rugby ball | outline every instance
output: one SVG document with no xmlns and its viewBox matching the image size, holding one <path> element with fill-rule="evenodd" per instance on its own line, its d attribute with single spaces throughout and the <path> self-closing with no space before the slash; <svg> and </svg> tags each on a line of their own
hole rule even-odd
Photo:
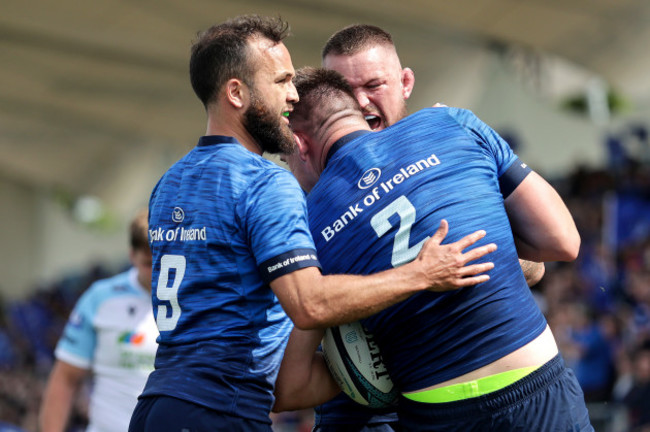
<svg viewBox="0 0 650 432">
<path fill-rule="evenodd" d="M 360 404 L 373 408 L 381 408 L 396 405 L 399 391 L 395 388 L 383 361 L 380 350 L 375 342 L 371 333 L 366 330 L 360 322 L 352 323 L 326 329 L 322 342 L 322 348 L 325 360 L 331 373 L 341 388 L 351 399 Z"/>
</svg>

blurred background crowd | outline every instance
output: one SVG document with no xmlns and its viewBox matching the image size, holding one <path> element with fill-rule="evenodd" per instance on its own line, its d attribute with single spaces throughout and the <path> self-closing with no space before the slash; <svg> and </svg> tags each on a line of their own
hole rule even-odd
<svg viewBox="0 0 650 432">
<path fill-rule="evenodd" d="M 532 289 L 554 332 L 564 358 L 574 370 L 583 388 L 596 431 L 608 432 L 641 431 L 650 430 L 650 165 L 639 152 L 632 158 L 619 138 L 611 137 L 606 141 L 610 149 L 610 165 L 603 169 L 578 168 L 565 177 L 554 179 L 553 183 L 565 200 L 573 214 L 582 237 L 581 253 L 574 263 L 548 263 L 544 279 Z M 77 299 L 92 282 L 122 270 L 98 263 L 40 286 L 28 298 L 3 302 L 0 308 L 0 419 L 29 431 L 36 431 L 36 418 L 43 388 L 53 361 L 53 350 L 69 314 Z M 314 419 L 310 410 L 274 416 L 274 429 L 279 432 L 308 431 Z M 86 420 L 87 391 L 80 394 L 70 431 L 82 430 Z M 634 132 L 650 155 L 650 144 L 645 127 L 637 127 Z"/>
</svg>

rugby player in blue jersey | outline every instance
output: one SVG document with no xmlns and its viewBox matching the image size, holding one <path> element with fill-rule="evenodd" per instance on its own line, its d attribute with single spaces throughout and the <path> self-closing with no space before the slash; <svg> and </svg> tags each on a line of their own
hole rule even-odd
<svg viewBox="0 0 650 432">
<path fill-rule="evenodd" d="M 414 72 L 410 69 L 402 67 L 391 35 L 379 27 L 362 24 L 355 24 L 342 29 L 331 36 L 322 50 L 322 61 L 324 67 L 335 70 L 342 74 L 350 84 L 368 122 L 373 131 L 379 131 L 403 118 L 407 113 L 406 103 L 412 92 L 415 82 Z M 315 423 L 314 432 L 334 432 L 343 427 L 360 431 L 387 432 L 393 431 L 398 419 L 393 409 L 376 410 L 366 409 L 351 401 L 345 394 L 315 408 Z M 309 191 L 318 180 L 305 169 L 301 169 L 304 164 L 296 157 L 290 157 L 286 159 L 303 188 Z M 534 285 L 544 276 L 544 264 L 523 260 L 519 261 L 529 286 Z"/>
<path fill-rule="evenodd" d="M 467 249 L 486 234 L 479 230 L 454 243 L 441 245 L 449 226 L 444 221 L 415 261 L 400 268 L 370 276 L 322 275 L 315 247 L 307 223 L 304 196 L 294 177 L 286 170 L 260 156 L 264 151 L 274 153 L 291 151 L 295 145 L 287 118 L 298 98 L 293 82 L 294 71 L 288 50 L 282 42 L 288 28 L 283 20 L 256 16 L 240 16 L 201 32 L 191 50 L 190 77 L 193 88 L 207 111 L 207 132 L 192 150 L 165 173 L 152 192 L 149 205 L 149 233 L 153 257 L 152 296 L 154 312 L 160 335 L 155 364 L 131 419 L 129 431 L 270 431 L 274 384 L 287 340 L 294 324 L 301 329 L 321 328 L 366 317 L 421 291 L 452 290 L 486 281 L 493 264 L 484 262 L 469 264 L 495 249 L 494 243 Z"/>
<path fill-rule="evenodd" d="M 554 189 L 516 157 L 505 141 L 469 111 L 452 108 L 429 108 L 405 118 L 381 132 L 371 133 L 354 93 L 342 76 L 331 70 L 305 69 L 299 72 L 295 81 L 301 100 L 289 118 L 299 147 L 299 158 L 318 180 L 308 197 L 309 221 L 324 272 L 371 273 L 403 265 L 415 257 L 430 228 L 444 218 L 450 220 L 449 238 L 459 238 L 477 219 L 489 226 L 487 239 L 498 244 L 494 259 L 497 268 L 488 282 L 449 293 L 419 293 L 362 321 L 383 350 L 383 358 L 401 394 L 398 409 L 400 429 L 418 431 L 489 431 L 592 431 L 582 391 L 571 370 L 566 368 L 551 332 L 526 283 L 517 256 L 534 261 L 571 261 L 577 256 L 580 239 L 570 213 Z M 309 362 L 322 333 L 295 331 L 286 352 L 278 382 L 276 410 L 316 405 L 332 394 L 318 393 L 317 388 L 329 388 L 327 375 L 321 371 L 313 375 Z"/>
<path fill-rule="evenodd" d="M 414 73 L 409 67 L 402 67 L 391 34 L 376 26 L 364 24 L 356 24 L 344 28 L 332 35 L 322 49 L 322 66 L 334 70 L 342 74 L 354 91 L 355 96 L 361 107 L 366 120 L 373 131 L 379 131 L 397 122 L 407 115 L 407 101 L 412 93 L 415 83 Z M 530 287 L 534 285 L 543 277 L 545 269 L 543 264 L 525 260 L 519 260 Z M 316 182 L 310 182 L 311 186 Z"/>
</svg>

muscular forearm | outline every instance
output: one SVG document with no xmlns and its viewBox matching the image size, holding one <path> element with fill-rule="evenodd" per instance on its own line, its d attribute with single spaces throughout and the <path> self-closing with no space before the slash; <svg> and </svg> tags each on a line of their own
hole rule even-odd
<svg viewBox="0 0 650 432">
<path fill-rule="evenodd" d="M 340 389 L 332 377 L 325 363 L 322 353 L 315 351 L 322 338 L 323 330 L 304 331 L 294 327 L 287 346 L 276 382 L 275 394 L 276 400 L 272 411 L 277 412 L 309 408 L 319 405 L 331 399 L 339 393 Z"/>
<path fill-rule="evenodd" d="M 75 392 L 70 388 L 63 386 L 56 385 L 54 386 L 49 386 L 45 393 L 39 417 L 40 432 L 64 432 L 66 429 L 74 399 Z"/>
<path fill-rule="evenodd" d="M 358 320 L 369 316 L 406 299 L 415 293 L 427 289 L 424 277 L 411 270 L 412 266 L 406 265 L 396 269 L 374 274 L 369 276 L 335 275 L 321 277 L 319 282 L 313 286 L 319 288 L 306 291 L 302 309 L 309 317 L 306 323 L 298 322 L 297 327 L 303 325 L 308 329 L 310 324 L 318 328 L 330 327 Z M 309 305 L 314 308 L 308 311 Z"/>
<path fill-rule="evenodd" d="M 39 415 L 39 432 L 65 432 L 72 408 L 81 380 L 81 376 L 71 376 L 66 373 L 66 366 L 56 362 L 52 371 L 42 399 Z"/>
<path fill-rule="evenodd" d="M 576 258 L 580 244 L 580 238 L 572 216 L 559 195 L 547 182 L 533 171 L 526 178 L 510 195 L 505 201 L 505 205 L 511 224 L 513 232 L 516 236 L 517 251 L 520 258 L 537 262 L 560 261 L 571 261 Z"/>
<path fill-rule="evenodd" d="M 425 243 L 416 259 L 397 268 L 368 276 L 342 275 L 323 276 L 313 267 L 292 272 L 275 280 L 271 284 L 283 307 L 296 326 L 302 329 L 324 328 L 358 320 L 376 313 L 407 298 L 414 293 L 424 290 L 445 291 L 473 285 L 486 281 L 490 278 L 484 273 L 493 267 L 493 263 L 467 264 L 496 249 L 496 245 L 490 244 L 462 252 L 483 236 L 486 232 L 475 232 L 454 243 L 442 245 L 441 242 L 447 232 L 448 226 L 444 221 L 434 236 Z"/>
</svg>

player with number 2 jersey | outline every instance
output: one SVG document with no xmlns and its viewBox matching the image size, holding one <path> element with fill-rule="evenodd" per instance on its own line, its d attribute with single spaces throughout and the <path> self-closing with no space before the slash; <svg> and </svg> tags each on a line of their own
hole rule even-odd
<svg viewBox="0 0 650 432">
<path fill-rule="evenodd" d="M 519 264 L 511 230 L 503 204 L 503 194 L 513 189 L 501 191 L 499 180 L 516 185 L 530 170 L 514 155 L 509 146 L 468 111 L 449 108 L 429 108 L 400 121 L 397 126 L 375 133 L 360 132 L 343 138 L 351 143 L 332 147 L 328 155 L 329 161 L 317 184 L 308 197 L 309 222 L 325 273 L 351 272 L 365 274 L 401 265 L 415 258 L 431 227 L 439 225 L 441 218 L 450 221 L 449 241 L 460 238 L 479 220 L 488 234 L 485 240 L 498 244 L 498 254 L 489 282 L 446 293 L 420 293 L 363 321 L 375 335 L 380 345 L 391 347 L 383 352 L 393 380 L 402 391 L 411 391 L 436 384 L 478 368 L 505 355 L 539 335 L 547 325 L 529 290 Z M 471 311 L 480 311 L 480 317 L 465 319 Z"/>
<path fill-rule="evenodd" d="M 543 423 L 532 408 L 526 411 L 527 421 L 545 431 L 562 424 L 574 430 L 590 430 L 581 390 L 559 355 L 541 366 L 524 367 L 479 378 L 463 379 L 503 361 L 540 342 L 553 344 L 547 324 L 529 289 L 519 264 L 515 243 L 504 201 L 532 172 L 496 133 L 468 111 L 454 108 L 431 108 L 422 110 L 379 132 L 360 130 L 346 134 L 330 146 L 319 181 L 308 196 L 309 222 L 325 274 L 345 272 L 367 274 L 402 265 L 413 260 L 429 235 L 430 229 L 444 219 L 449 221 L 448 241 L 454 241 L 465 235 L 479 220 L 487 232 L 484 241 L 496 243 L 498 248 L 493 259 L 495 266 L 487 282 L 445 293 L 422 292 L 361 321 L 375 336 L 392 379 L 403 394 L 398 409 L 401 426 L 408 430 L 470 430 L 477 422 L 489 428 L 482 418 L 495 420 L 493 430 L 510 427 L 517 415 L 501 408 L 524 398 L 547 401 L 557 412 Z M 544 397 L 542 393 L 555 391 L 556 378 L 567 373 L 568 392 Z M 479 398 L 489 393 L 490 399 Z"/>
</svg>

